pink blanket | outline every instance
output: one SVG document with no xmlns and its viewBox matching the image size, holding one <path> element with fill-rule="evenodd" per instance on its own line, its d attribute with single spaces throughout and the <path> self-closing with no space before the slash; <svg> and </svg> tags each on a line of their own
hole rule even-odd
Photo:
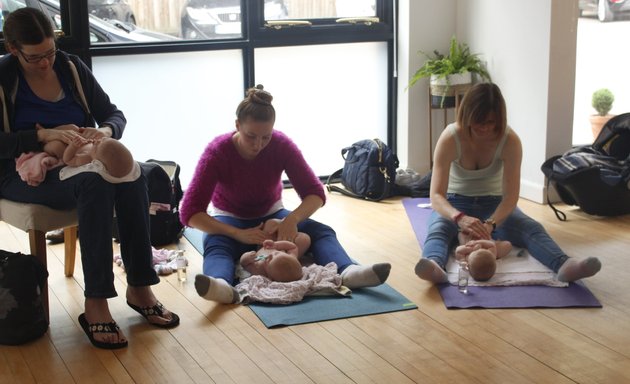
<svg viewBox="0 0 630 384">
<path fill-rule="evenodd" d="M 313 264 L 302 268 L 303 272 L 303 276 L 301 280 L 290 282 L 274 282 L 266 277 L 258 275 L 253 275 L 245 279 L 235 287 L 241 296 L 241 301 L 245 303 L 250 302 L 264 302 L 278 304 L 288 304 L 301 301 L 305 295 L 324 294 L 332 294 L 347 295 L 351 293 L 347 287 L 341 285 L 341 277 L 337 272 L 337 265 L 331 262 L 325 266 Z"/>
<path fill-rule="evenodd" d="M 63 165 L 63 162 L 55 157 L 51 156 L 45 152 L 28 152 L 20 155 L 16 160 L 16 169 L 22 180 L 31 186 L 38 186 L 45 178 L 47 171 L 56 167 Z"/>
</svg>

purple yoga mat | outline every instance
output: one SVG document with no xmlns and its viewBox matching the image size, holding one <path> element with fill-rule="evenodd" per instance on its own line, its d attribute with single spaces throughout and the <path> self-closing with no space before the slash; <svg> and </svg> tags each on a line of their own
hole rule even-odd
<svg viewBox="0 0 630 384">
<path fill-rule="evenodd" d="M 534 285 L 530 286 L 487 287 L 469 286 L 467 295 L 459 292 L 458 288 L 449 284 L 438 284 L 438 289 L 447 308 L 524 308 L 545 307 L 549 308 L 572 307 L 603 307 L 600 303 L 582 282 L 576 283 L 570 283 L 568 287 L 554 287 Z M 421 248 L 427 235 L 427 221 L 432 211 L 430 208 L 421 208 L 417 205 L 429 203 L 429 198 L 409 198 L 402 201 Z"/>
</svg>

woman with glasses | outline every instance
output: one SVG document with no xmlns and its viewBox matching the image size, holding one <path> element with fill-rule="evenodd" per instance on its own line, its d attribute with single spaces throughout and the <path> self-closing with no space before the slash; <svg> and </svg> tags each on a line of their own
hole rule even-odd
<svg viewBox="0 0 630 384">
<path fill-rule="evenodd" d="M 155 297 L 150 286 L 158 283 L 159 279 L 152 267 L 152 252 L 149 235 L 149 218 L 146 180 L 143 176 L 132 182 L 113 184 L 106 181 L 97 173 L 85 172 L 61 181 L 58 168 L 48 171 L 43 182 L 35 187 L 27 185 L 16 172 L 15 159 L 24 153 L 41 151 L 45 144 L 57 140 L 70 144 L 78 135 L 87 140 L 96 140 L 108 137 L 120 139 L 126 124 L 125 116 L 110 100 L 86 65 L 75 56 L 64 53 L 56 48 L 52 24 L 45 14 L 35 8 L 23 8 L 10 13 L 4 21 L 3 31 L 8 54 L 0 58 L 0 196 L 13 201 L 42 204 L 57 209 L 77 208 L 79 225 L 81 229 L 79 237 L 84 275 L 85 312 L 79 316 L 79 323 L 94 346 L 108 349 L 121 348 L 127 346 L 127 340 L 112 318 L 106 299 L 116 296 L 113 271 L 112 226 L 114 210 L 118 219 L 121 255 L 126 267 L 127 278 L 126 299 L 129 306 L 143 316 L 151 324 L 165 329 L 179 325 L 179 317 L 166 309 Z"/>
</svg>

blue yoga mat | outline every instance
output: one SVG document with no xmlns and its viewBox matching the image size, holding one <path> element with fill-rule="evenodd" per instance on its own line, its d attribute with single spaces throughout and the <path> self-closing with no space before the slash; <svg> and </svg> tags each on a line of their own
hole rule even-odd
<svg viewBox="0 0 630 384">
<path fill-rule="evenodd" d="M 300 302 L 287 305 L 283 305 L 260 303 L 253 303 L 248 305 L 267 328 L 300 324 L 369 315 L 413 309 L 417 309 L 417 306 L 387 284 L 383 284 L 377 287 L 355 289 L 349 297 L 332 296 L 307 296 Z M 203 253 L 202 238 L 202 232 L 188 227 L 183 234 L 198 252 Z"/>
<path fill-rule="evenodd" d="M 531 308 L 540 307 L 549 308 L 572 307 L 602 307 L 600 302 L 582 282 L 574 282 L 565 288 L 534 285 L 530 286 L 487 287 L 469 286 L 467 295 L 459 292 L 458 288 L 447 283 L 438 285 L 438 289 L 447 308 Z M 427 235 L 427 221 L 432 212 L 431 208 L 422 208 L 417 206 L 431 202 L 428 198 L 410 198 L 402 201 L 411 224 L 421 248 Z"/>
</svg>

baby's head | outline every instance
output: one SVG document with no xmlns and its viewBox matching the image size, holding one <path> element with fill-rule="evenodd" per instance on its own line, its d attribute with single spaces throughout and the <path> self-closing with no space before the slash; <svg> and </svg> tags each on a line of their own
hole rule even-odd
<svg viewBox="0 0 630 384">
<path fill-rule="evenodd" d="M 105 167 L 110 175 L 114 177 L 119 178 L 126 176 L 131 172 L 134 166 L 134 160 L 129 150 L 121 143 L 117 140 L 109 138 L 104 138 L 94 143 L 92 158 L 100 161 Z"/>
<path fill-rule="evenodd" d="M 468 263 L 470 275 L 472 278 L 478 281 L 485 281 L 490 279 L 494 274 L 496 270 L 496 258 L 493 253 L 485 249 L 478 249 L 478 250 L 471 252 L 468 258 Z"/>
<path fill-rule="evenodd" d="M 285 282 L 300 280 L 302 277 L 302 267 L 298 259 L 284 252 L 273 252 L 273 255 L 267 267 L 267 275 L 272 281 Z"/>
</svg>

